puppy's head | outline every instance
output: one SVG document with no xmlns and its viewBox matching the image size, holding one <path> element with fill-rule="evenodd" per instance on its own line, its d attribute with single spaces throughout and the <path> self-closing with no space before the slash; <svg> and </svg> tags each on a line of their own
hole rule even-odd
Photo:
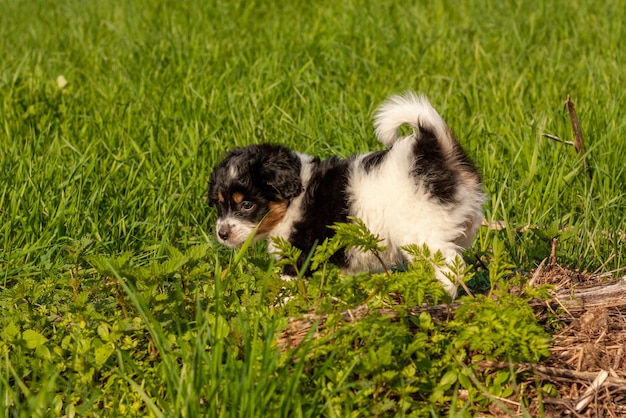
<svg viewBox="0 0 626 418">
<path fill-rule="evenodd" d="M 264 144 L 232 149 L 215 168 L 209 182 L 208 200 L 210 205 L 217 208 L 218 216 L 216 231 L 218 241 L 230 247 L 237 247 L 242 245 L 251 233 L 258 227 L 255 238 L 260 238 L 268 234 L 283 218 L 292 199 L 302 193 L 302 183 L 300 175 L 301 162 L 298 156 L 286 147 Z"/>
</svg>

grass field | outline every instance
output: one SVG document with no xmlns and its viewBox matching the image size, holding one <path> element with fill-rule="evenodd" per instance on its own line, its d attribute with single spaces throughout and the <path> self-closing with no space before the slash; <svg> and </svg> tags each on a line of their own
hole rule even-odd
<svg viewBox="0 0 626 418">
<path fill-rule="evenodd" d="M 0 21 L 0 403 L 3 416 L 248 416 L 471 415 L 486 408 L 491 395 L 505 396 L 515 389 L 515 376 L 505 373 L 477 375 L 469 366 L 475 356 L 533 362 L 546 354 L 547 334 L 525 310 L 525 297 L 505 299 L 507 282 L 519 282 L 549 254 L 552 238 L 559 238 L 558 262 L 583 270 L 611 271 L 626 265 L 626 169 L 625 74 L 625 2 L 418 1 L 279 2 L 275 1 L 83 1 L 5 0 Z M 508 227 L 500 231 L 483 228 L 467 255 L 469 285 L 475 292 L 502 291 L 500 306 L 479 297 L 467 301 L 486 317 L 459 314 L 450 324 L 433 324 L 427 315 L 397 322 L 375 315 L 356 325 L 340 327 L 339 311 L 359 305 L 377 288 L 371 307 L 390 305 L 387 293 L 402 292 L 405 305 L 442 300 L 426 269 L 393 274 L 393 282 L 378 276 L 343 277 L 331 265 L 308 281 L 287 286 L 296 298 L 286 307 L 271 307 L 284 289 L 261 243 L 237 254 L 217 245 L 212 229 L 216 216 L 203 199 L 211 166 L 231 146 L 267 141 L 281 143 L 324 158 L 382 148 L 373 136 L 372 112 L 388 95 L 411 89 L 428 95 L 482 171 L 488 196 L 485 219 L 504 221 Z M 284 353 L 275 343 L 290 318 L 312 311 L 328 314 L 336 331 Z M 564 104 L 568 94 L 575 104 L 587 147 L 585 168 L 573 147 L 543 137 L 544 132 L 572 142 L 570 118 Z M 490 341 L 467 330 L 489 328 L 489 314 L 503 322 Z M 459 389 L 469 390 L 469 402 L 458 399 Z"/>
</svg>

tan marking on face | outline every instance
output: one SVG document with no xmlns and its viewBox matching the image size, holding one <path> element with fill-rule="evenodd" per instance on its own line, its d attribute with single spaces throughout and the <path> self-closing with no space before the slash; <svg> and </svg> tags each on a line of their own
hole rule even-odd
<svg viewBox="0 0 626 418">
<path fill-rule="evenodd" d="M 220 192 L 218 192 L 218 201 L 222 203 L 225 201 L 223 194 Z"/>
<path fill-rule="evenodd" d="M 232 198 L 235 203 L 239 204 L 244 200 L 244 196 L 243 194 L 238 192 L 234 192 L 232 195 Z"/>
<path fill-rule="evenodd" d="M 284 202 L 270 202 L 268 205 L 269 209 L 268 213 L 261 222 L 258 229 L 259 234 L 263 233 L 267 233 L 271 231 L 284 217 L 287 209 L 287 204 Z"/>
</svg>

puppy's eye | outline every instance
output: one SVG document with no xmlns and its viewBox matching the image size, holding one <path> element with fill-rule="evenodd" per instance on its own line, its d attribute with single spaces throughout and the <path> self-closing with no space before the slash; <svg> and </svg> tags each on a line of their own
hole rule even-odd
<svg viewBox="0 0 626 418">
<path fill-rule="evenodd" d="M 255 206 L 252 202 L 248 201 L 242 201 L 240 205 L 240 209 L 243 211 L 251 211 Z"/>
</svg>

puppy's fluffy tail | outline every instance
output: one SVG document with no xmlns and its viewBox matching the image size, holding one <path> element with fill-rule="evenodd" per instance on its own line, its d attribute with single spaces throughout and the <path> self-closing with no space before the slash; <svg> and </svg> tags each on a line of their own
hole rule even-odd
<svg viewBox="0 0 626 418">
<path fill-rule="evenodd" d="M 376 113 L 374 120 L 374 125 L 378 140 L 386 146 L 391 147 L 398 138 L 398 130 L 401 126 L 406 124 L 410 126 L 414 129 L 415 134 L 419 137 L 419 133 L 421 128 L 432 131 L 444 147 L 452 145 L 453 140 L 448 127 L 446 123 L 433 107 L 425 96 L 413 94 L 413 91 L 401 96 L 393 96 L 380 106 Z"/>
</svg>

